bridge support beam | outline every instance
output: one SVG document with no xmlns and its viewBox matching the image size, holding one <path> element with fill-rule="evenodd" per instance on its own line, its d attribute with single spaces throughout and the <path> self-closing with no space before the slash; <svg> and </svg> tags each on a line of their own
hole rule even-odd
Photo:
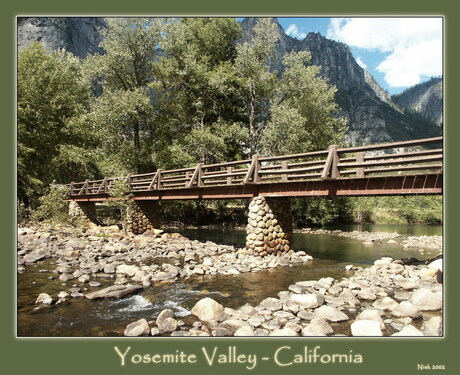
<svg viewBox="0 0 460 375">
<path fill-rule="evenodd" d="M 246 247 L 252 255 L 265 256 L 269 254 L 281 254 L 289 251 L 291 247 L 292 219 L 290 202 L 288 198 L 267 198 L 260 196 L 252 198 L 249 207 L 247 230 Z"/>
<path fill-rule="evenodd" d="M 87 219 L 89 221 L 98 224 L 96 210 L 96 206 L 95 202 L 83 202 L 69 201 L 69 216 L 77 218 Z"/>
<path fill-rule="evenodd" d="M 126 227 L 127 231 L 136 234 L 141 234 L 148 230 L 154 229 L 159 227 L 159 205 L 158 201 L 136 201 L 132 200 L 127 204 L 126 215 Z"/>
</svg>

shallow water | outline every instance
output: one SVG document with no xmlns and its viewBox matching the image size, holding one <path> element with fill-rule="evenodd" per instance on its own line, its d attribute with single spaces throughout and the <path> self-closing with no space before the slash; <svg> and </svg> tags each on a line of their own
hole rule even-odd
<svg viewBox="0 0 460 375">
<path fill-rule="evenodd" d="M 62 290 L 67 290 L 74 285 L 81 288 L 82 293 L 99 289 L 112 284 L 114 279 L 96 279 L 103 284 L 96 288 L 83 285 L 76 280 L 68 281 L 65 286 L 59 279 L 49 280 L 48 277 L 58 276 L 51 271 L 56 267 L 52 259 L 27 267 L 27 272 L 18 276 L 18 336 L 115 336 L 122 335 L 126 325 L 140 318 L 154 320 L 160 311 L 166 308 L 170 308 L 187 323 L 193 321 L 189 311 L 198 300 L 208 296 L 228 307 L 236 308 L 247 303 L 255 305 L 268 296 L 276 297 L 279 291 L 286 290 L 289 285 L 301 280 L 316 280 L 322 277 L 332 277 L 339 279 L 353 274 L 345 270 L 345 265 L 352 264 L 364 266 L 383 256 L 390 256 L 394 258 L 413 257 L 425 259 L 437 256 L 437 251 L 420 253 L 417 249 L 404 249 L 400 246 L 388 245 L 365 246 L 358 240 L 330 235 L 294 234 L 294 250 L 303 250 L 314 257 L 314 261 L 304 264 L 236 275 L 198 276 L 167 284 L 157 284 L 143 290 L 139 295 L 129 296 L 119 300 L 73 300 L 63 305 L 53 306 L 36 311 L 35 300 L 40 293 L 45 292 L 56 298 L 57 293 Z M 198 229 L 181 231 L 185 236 L 195 239 L 233 245 L 240 247 L 244 244 L 245 232 L 235 230 Z M 407 231 L 407 226 L 400 226 L 400 231 Z"/>
</svg>

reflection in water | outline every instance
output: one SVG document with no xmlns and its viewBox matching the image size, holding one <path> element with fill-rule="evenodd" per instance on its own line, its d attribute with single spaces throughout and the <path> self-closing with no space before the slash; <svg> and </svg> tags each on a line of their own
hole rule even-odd
<svg viewBox="0 0 460 375">
<path fill-rule="evenodd" d="M 314 261 L 306 264 L 229 276 L 198 276 L 168 284 L 157 284 L 143 290 L 139 295 L 129 296 L 120 300 L 74 300 L 65 305 L 53 306 L 36 312 L 34 302 L 40 293 L 45 292 L 55 297 L 62 290 L 67 290 L 78 282 L 74 280 L 63 285 L 52 271 L 55 267 L 54 261 L 50 260 L 28 267 L 27 272 L 18 276 L 18 336 L 122 336 L 126 325 L 140 318 L 154 320 L 160 311 L 166 308 L 174 310 L 177 316 L 185 320 L 194 319 L 188 316 L 193 305 L 202 298 L 209 296 L 227 307 L 237 308 L 247 303 L 255 305 L 268 296 L 275 297 L 280 290 L 287 290 L 289 285 L 301 280 L 316 280 L 329 276 L 339 279 L 352 274 L 345 271 L 345 264 L 359 264 L 364 266 L 385 255 L 395 258 L 414 257 L 423 259 L 435 256 L 437 252 L 425 252 L 422 256 L 416 249 L 404 250 L 399 246 L 381 245 L 365 246 L 359 241 L 347 238 L 327 235 L 294 234 L 294 249 L 303 250 L 314 257 Z M 190 238 L 234 245 L 240 247 L 244 244 L 245 232 L 233 230 L 188 230 L 181 232 Z M 114 279 L 98 279 L 102 284 L 98 289 L 112 284 Z M 83 293 L 97 289 L 77 283 Z M 39 270 L 50 270 L 43 273 Z M 49 281 L 49 277 L 56 278 Z"/>
</svg>

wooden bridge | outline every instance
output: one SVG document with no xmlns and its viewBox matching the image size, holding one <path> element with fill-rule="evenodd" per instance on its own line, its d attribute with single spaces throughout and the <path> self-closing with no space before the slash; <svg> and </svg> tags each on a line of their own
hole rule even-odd
<svg viewBox="0 0 460 375">
<path fill-rule="evenodd" d="M 442 137 L 344 148 L 332 145 L 326 150 L 289 155 L 270 157 L 255 155 L 250 159 L 206 165 L 200 163 L 195 167 L 170 170 L 159 169 L 151 173 L 129 175 L 126 182 L 134 200 L 232 199 L 237 198 L 251 198 L 256 196 L 271 197 L 348 196 L 442 194 L 443 182 L 443 164 Z M 73 182 L 68 185 L 67 199 L 79 202 L 97 202 L 109 199 L 117 178 L 105 178 L 98 180 L 87 180 L 83 182 Z"/>
</svg>

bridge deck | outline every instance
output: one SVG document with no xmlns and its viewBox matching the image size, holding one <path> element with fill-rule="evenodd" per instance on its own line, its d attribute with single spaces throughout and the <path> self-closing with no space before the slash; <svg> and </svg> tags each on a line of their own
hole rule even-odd
<svg viewBox="0 0 460 375">
<path fill-rule="evenodd" d="M 236 198 L 248 198 L 258 195 L 270 197 L 346 196 L 442 194 L 443 182 L 442 166 L 442 137 L 348 148 L 339 148 L 333 145 L 327 150 L 299 154 L 270 157 L 255 156 L 251 159 L 207 165 L 199 164 L 195 167 L 172 170 L 158 170 L 152 173 L 131 175 L 125 180 L 135 200 L 227 199 Z M 102 201 L 110 199 L 114 185 L 122 179 L 112 178 L 68 184 L 68 200 L 83 201 Z M 425 148 L 435 144 L 441 145 L 437 148 Z"/>
</svg>

